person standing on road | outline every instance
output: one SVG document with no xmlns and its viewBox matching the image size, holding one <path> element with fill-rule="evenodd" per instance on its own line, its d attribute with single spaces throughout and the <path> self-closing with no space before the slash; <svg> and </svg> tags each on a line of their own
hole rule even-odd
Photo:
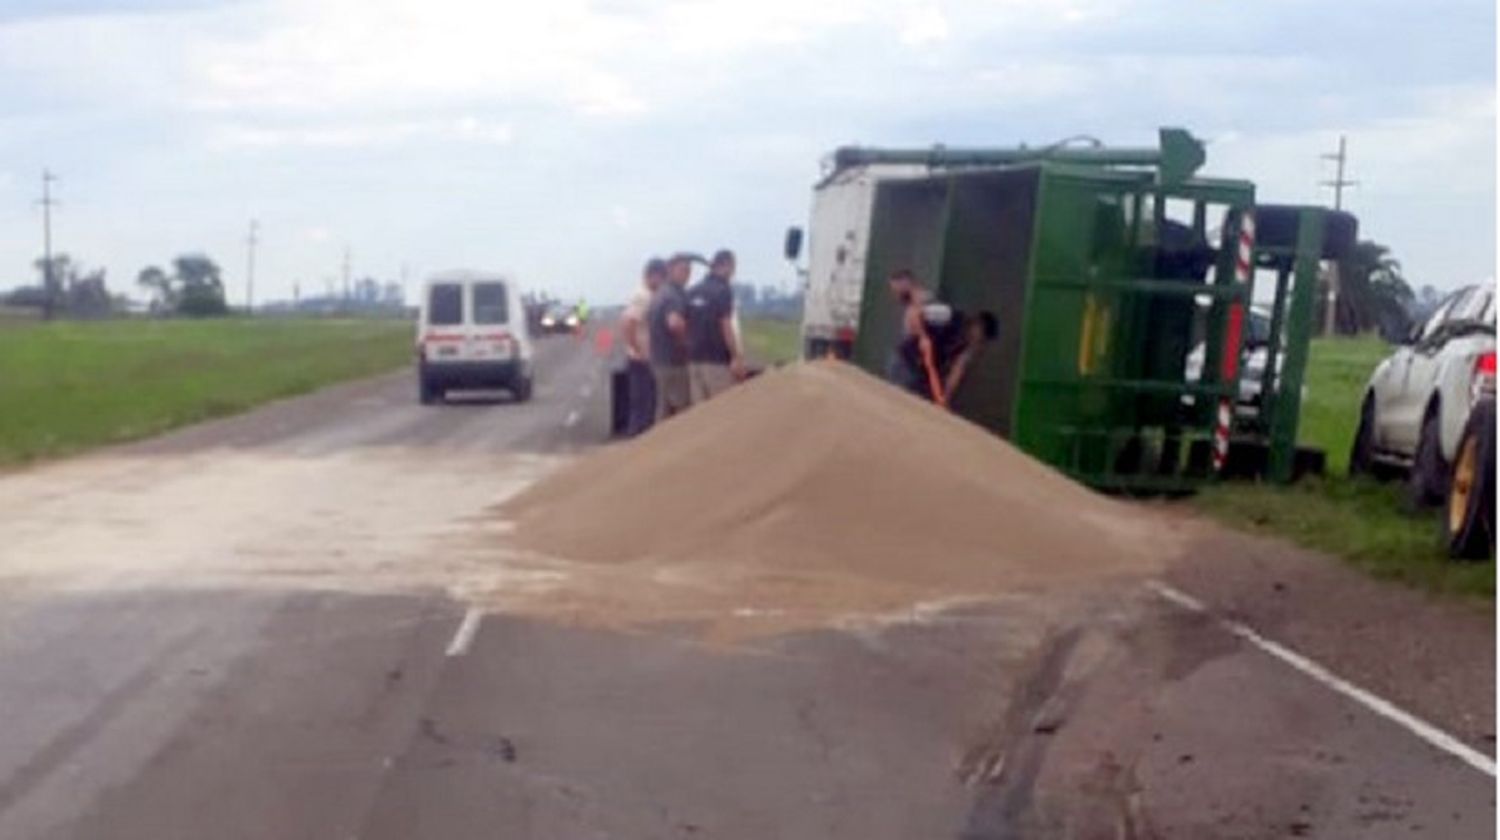
<svg viewBox="0 0 1500 840">
<path fill-rule="evenodd" d="M 623 313 L 620 329 L 626 357 L 627 393 L 628 416 L 625 431 L 626 437 L 633 437 L 645 432 L 653 425 L 658 409 L 657 386 L 651 363 L 648 316 L 653 296 L 666 280 L 667 266 L 664 260 L 652 258 L 645 266 L 641 285 L 632 296 Z"/>
<path fill-rule="evenodd" d="M 653 295 L 648 312 L 649 355 L 655 379 L 658 401 L 657 420 L 664 419 L 687 410 L 691 401 L 688 368 L 686 302 L 685 289 L 691 274 L 691 257 L 678 253 L 667 263 L 666 278 Z"/>
<path fill-rule="evenodd" d="M 709 274 L 687 291 L 689 373 L 692 400 L 696 403 L 710 399 L 744 378 L 745 369 L 735 324 L 732 282 L 735 268 L 735 256 L 730 250 L 725 249 L 717 252 L 710 263 Z"/>
</svg>

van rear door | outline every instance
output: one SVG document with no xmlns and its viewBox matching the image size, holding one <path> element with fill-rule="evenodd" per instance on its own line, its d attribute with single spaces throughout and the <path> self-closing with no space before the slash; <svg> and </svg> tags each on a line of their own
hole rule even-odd
<svg viewBox="0 0 1500 840">
<path fill-rule="evenodd" d="M 421 338 L 424 358 L 428 361 L 440 363 L 461 361 L 464 354 L 465 334 L 465 287 L 461 282 L 436 282 L 428 287 L 427 298 L 424 302 L 424 320 Z"/>
<path fill-rule="evenodd" d="M 470 299 L 469 316 L 465 324 L 464 358 L 469 361 L 482 362 L 503 362 L 513 360 L 517 355 L 518 341 L 510 325 L 512 313 L 509 289 L 503 280 L 478 280 L 469 285 Z"/>
</svg>

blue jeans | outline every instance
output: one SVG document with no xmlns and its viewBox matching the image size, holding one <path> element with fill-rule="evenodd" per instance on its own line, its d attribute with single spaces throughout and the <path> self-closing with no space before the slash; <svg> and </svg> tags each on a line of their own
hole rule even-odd
<svg viewBox="0 0 1500 840">
<path fill-rule="evenodd" d="M 907 391 L 930 400 L 931 394 L 923 372 L 916 371 L 899 352 L 893 352 L 888 360 L 886 373 L 888 381 Z"/>
</svg>

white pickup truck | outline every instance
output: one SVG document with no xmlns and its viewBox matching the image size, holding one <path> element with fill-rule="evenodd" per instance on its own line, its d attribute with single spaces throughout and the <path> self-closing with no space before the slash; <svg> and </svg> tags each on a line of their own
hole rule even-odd
<svg viewBox="0 0 1500 840">
<path fill-rule="evenodd" d="M 1496 346 L 1494 289 L 1487 285 L 1465 287 L 1446 298 L 1426 321 L 1415 327 L 1405 343 L 1378 365 L 1368 382 L 1350 462 L 1351 473 L 1372 472 L 1385 465 L 1408 470 L 1411 501 L 1422 506 L 1441 503 L 1448 489 L 1451 468 L 1474 401 L 1472 392 L 1485 364 L 1492 373 Z"/>
</svg>

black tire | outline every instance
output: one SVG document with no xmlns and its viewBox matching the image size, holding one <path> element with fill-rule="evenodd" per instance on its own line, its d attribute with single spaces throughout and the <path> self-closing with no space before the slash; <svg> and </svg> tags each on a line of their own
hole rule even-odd
<svg viewBox="0 0 1500 840">
<path fill-rule="evenodd" d="M 1373 399 L 1367 396 L 1362 405 L 1359 425 L 1351 449 L 1347 473 L 1352 477 L 1372 474 L 1374 470 L 1374 406 Z"/>
<path fill-rule="evenodd" d="M 1414 508 L 1428 508 L 1441 504 L 1447 493 L 1447 467 L 1442 456 L 1439 437 L 1440 407 L 1435 403 L 1427 412 L 1423 421 L 1416 450 L 1408 479 L 1408 500 Z"/>
<path fill-rule="evenodd" d="M 1495 512 L 1496 496 L 1495 405 L 1493 400 L 1484 400 L 1473 408 L 1455 455 L 1452 478 L 1442 518 L 1444 538 L 1450 558 L 1485 560 L 1495 553 Z"/>
<path fill-rule="evenodd" d="M 435 387 L 429 379 L 425 372 L 419 372 L 418 377 L 418 382 L 419 400 L 422 405 L 431 405 L 437 403 L 442 399 L 442 392 Z"/>
<path fill-rule="evenodd" d="M 511 388 L 515 401 L 520 402 L 527 402 L 533 397 L 533 382 L 531 377 L 526 377 L 517 381 L 515 385 Z"/>
</svg>

